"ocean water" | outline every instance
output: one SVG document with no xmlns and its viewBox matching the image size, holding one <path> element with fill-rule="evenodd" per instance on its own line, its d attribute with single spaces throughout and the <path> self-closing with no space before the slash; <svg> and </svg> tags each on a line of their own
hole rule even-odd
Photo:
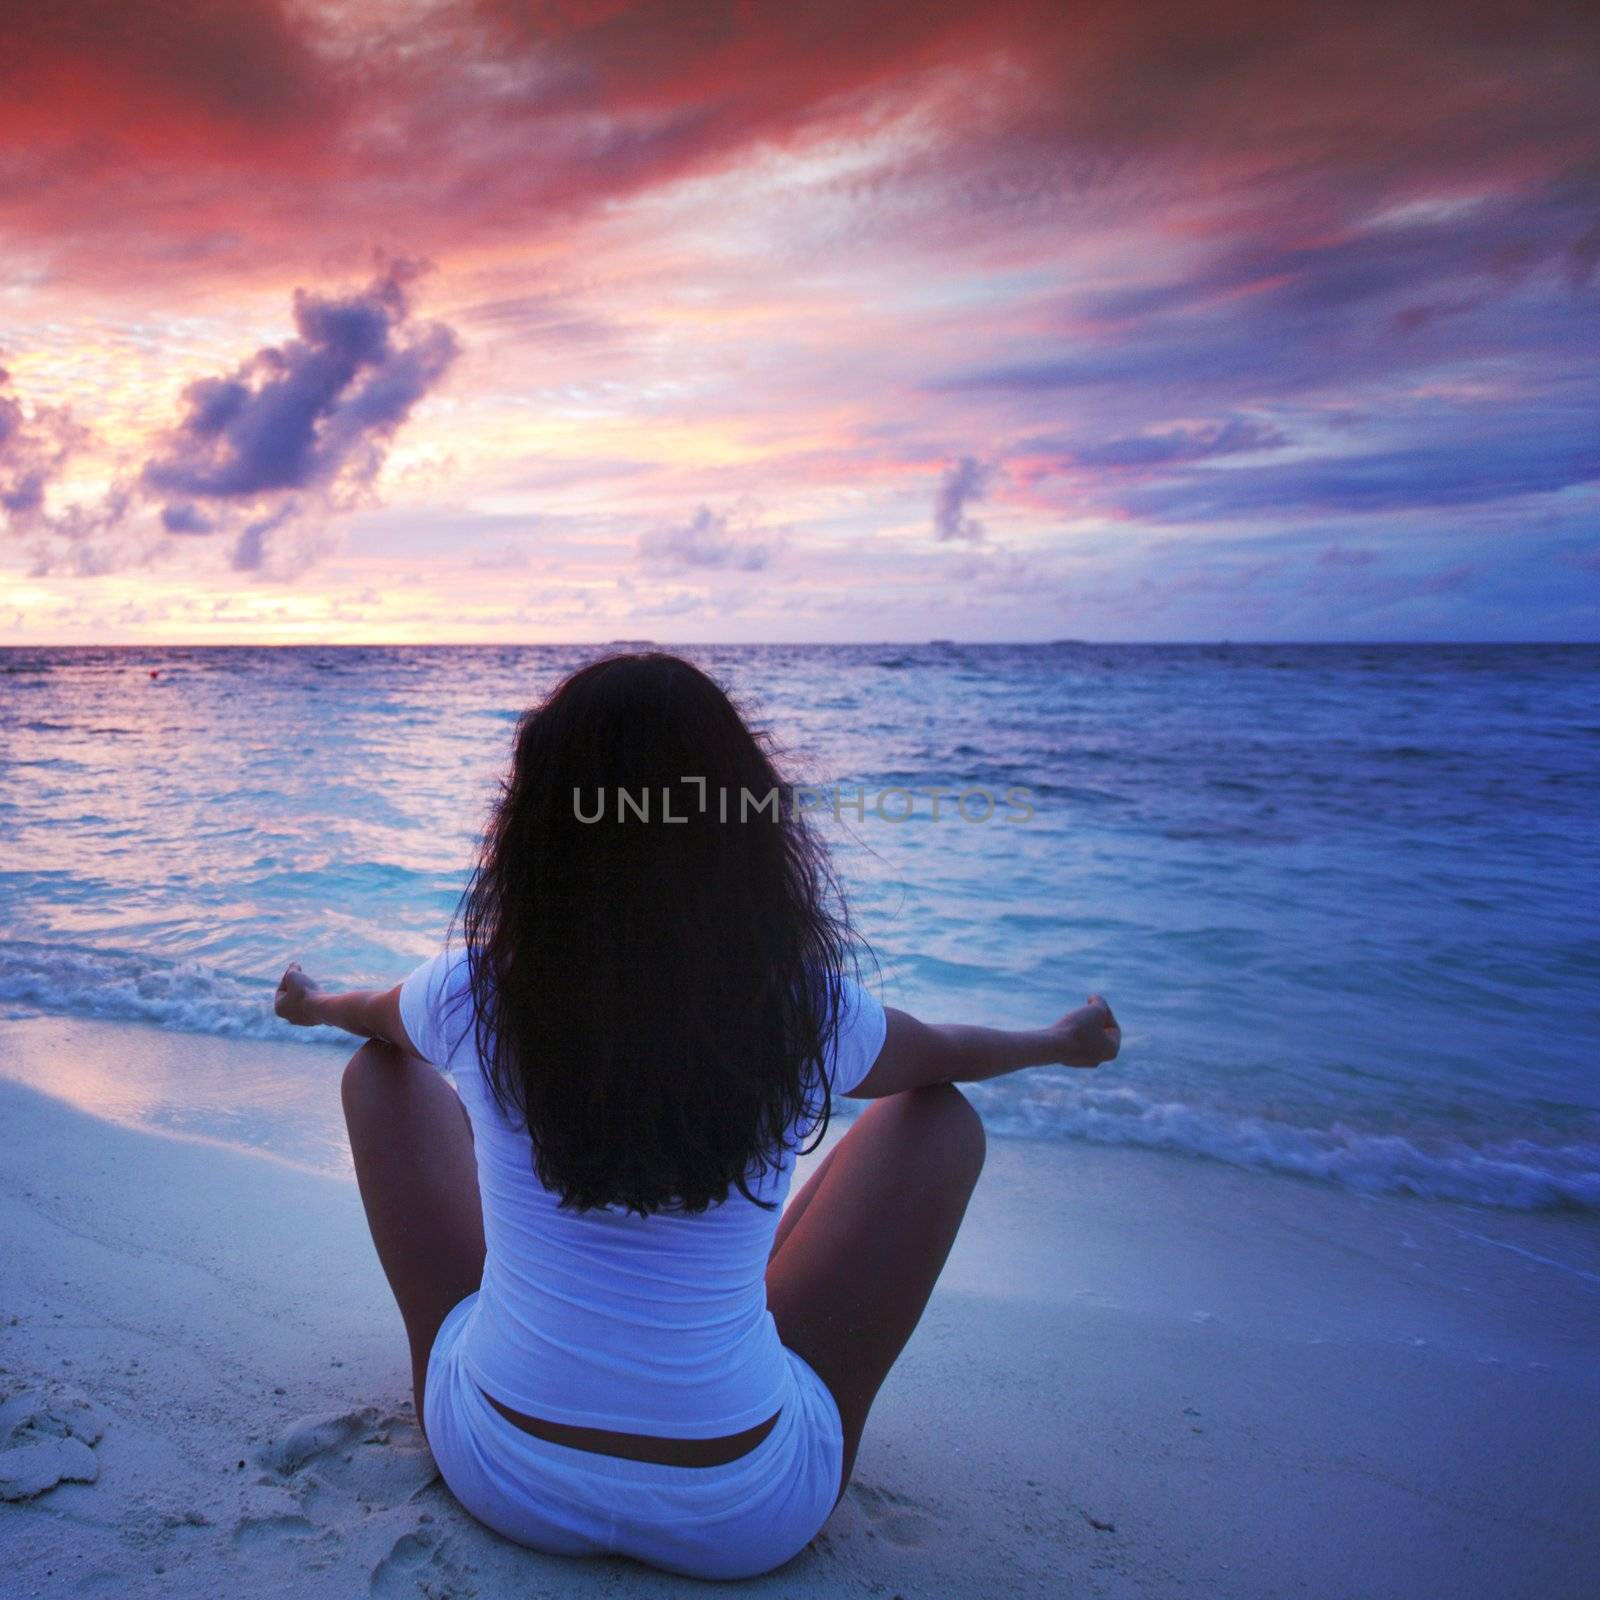
<svg viewBox="0 0 1600 1600">
<path fill-rule="evenodd" d="M 1600 1208 L 1600 649 L 1584 647 L 1060 646 L 736 647 L 689 649 L 788 750 L 793 774 L 841 794 L 837 817 L 820 793 L 818 814 L 889 1000 L 928 1018 L 1035 1027 L 1099 989 L 1112 1000 L 1126 1033 L 1122 1059 L 1096 1073 L 1029 1071 L 970 1090 L 994 1135 L 1152 1146 L 1319 1182 L 1513 1208 Z M 519 711 L 595 648 L 444 648 L 0 650 L 0 1019 L 59 1013 L 123 1019 L 183 1032 L 287 1040 L 278 1083 L 240 1085 L 239 1100 L 284 1107 L 276 1120 L 242 1122 L 225 1083 L 163 1084 L 144 1098 L 148 1119 L 217 1137 L 337 1152 L 332 1034 L 289 1029 L 270 1014 L 273 984 L 290 958 L 330 984 L 393 984 L 438 946 L 452 917 Z"/>
</svg>

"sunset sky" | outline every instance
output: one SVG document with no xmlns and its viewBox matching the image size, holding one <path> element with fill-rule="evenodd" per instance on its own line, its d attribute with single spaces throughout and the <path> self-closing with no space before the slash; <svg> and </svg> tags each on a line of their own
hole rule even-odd
<svg viewBox="0 0 1600 1600">
<path fill-rule="evenodd" d="M 912 639 L 1597 639 L 1600 631 L 1600 15 L 1591 6 L 1435 0 L 1329 5 L 689 0 L 498 3 L 59 0 L 8 14 L 0 75 L 0 642 Z"/>
</svg>

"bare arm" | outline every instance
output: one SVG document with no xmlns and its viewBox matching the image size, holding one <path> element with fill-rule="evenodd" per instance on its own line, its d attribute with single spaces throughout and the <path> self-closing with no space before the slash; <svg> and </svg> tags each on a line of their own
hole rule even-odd
<svg viewBox="0 0 1600 1600">
<path fill-rule="evenodd" d="M 957 1024 L 930 1025 L 900 1010 L 886 1007 L 888 1024 L 884 1045 L 868 1074 L 851 1093 L 852 1097 L 879 1098 L 917 1087 L 943 1083 L 982 1081 L 1026 1067 L 1052 1065 L 1090 1069 L 1115 1058 L 1120 1048 L 1121 1030 L 1106 1001 L 1092 995 L 1086 1005 L 1068 1013 L 1050 1028 L 1015 1031 Z"/>
<path fill-rule="evenodd" d="M 358 1036 L 381 1040 L 413 1056 L 419 1053 L 407 1035 L 399 1011 L 399 986 L 386 990 L 360 990 L 334 994 L 325 992 L 305 975 L 298 962 L 289 965 L 275 993 L 274 1010 L 278 1016 L 298 1026 L 329 1025 Z"/>
</svg>

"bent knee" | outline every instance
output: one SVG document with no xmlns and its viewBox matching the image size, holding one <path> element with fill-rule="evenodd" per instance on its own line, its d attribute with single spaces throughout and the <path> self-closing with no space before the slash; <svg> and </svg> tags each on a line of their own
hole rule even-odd
<svg viewBox="0 0 1600 1600">
<path fill-rule="evenodd" d="M 347 1110 L 374 1086 L 384 1082 L 393 1082 L 396 1074 L 405 1070 L 411 1061 L 404 1053 L 381 1039 L 368 1039 L 356 1050 L 345 1066 L 341 1081 L 341 1096 Z"/>
<path fill-rule="evenodd" d="M 986 1153 L 986 1133 L 979 1114 L 956 1085 L 946 1083 L 910 1090 L 902 1097 L 909 1102 L 907 1109 L 925 1122 L 924 1135 L 936 1140 L 946 1159 L 975 1178 L 984 1165 Z"/>
</svg>

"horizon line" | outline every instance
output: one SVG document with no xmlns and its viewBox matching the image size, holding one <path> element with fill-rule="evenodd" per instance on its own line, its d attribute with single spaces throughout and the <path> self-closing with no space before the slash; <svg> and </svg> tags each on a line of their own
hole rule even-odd
<svg viewBox="0 0 1600 1600">
<path fill-rule="evenodd" d="M 609 640 L 469 639 L 447 640 L 199 640 L 121 641 L 47 640 L 0 644 L 0 651 L 63 649 L 150 650 L 301 649 L 472 649 L 495 648 L 579 649 L 602 648 L 666 650 L 784 648 L 926 649 L 936 647 L 965 648 L 1038 648 L 1061 647 L 1104 648 L 1390 648 L 1445 647 L 1510 648 L 1600 648 L 1600 639 L 1383 638 L 1311 639 L 1203 638 L 1179 639 L 1087 639 L 1068 637 L 1021 639 L 939 638 L 860 640 L 796 639 L 690 641 L 615 638 Z"/>
</svg>

